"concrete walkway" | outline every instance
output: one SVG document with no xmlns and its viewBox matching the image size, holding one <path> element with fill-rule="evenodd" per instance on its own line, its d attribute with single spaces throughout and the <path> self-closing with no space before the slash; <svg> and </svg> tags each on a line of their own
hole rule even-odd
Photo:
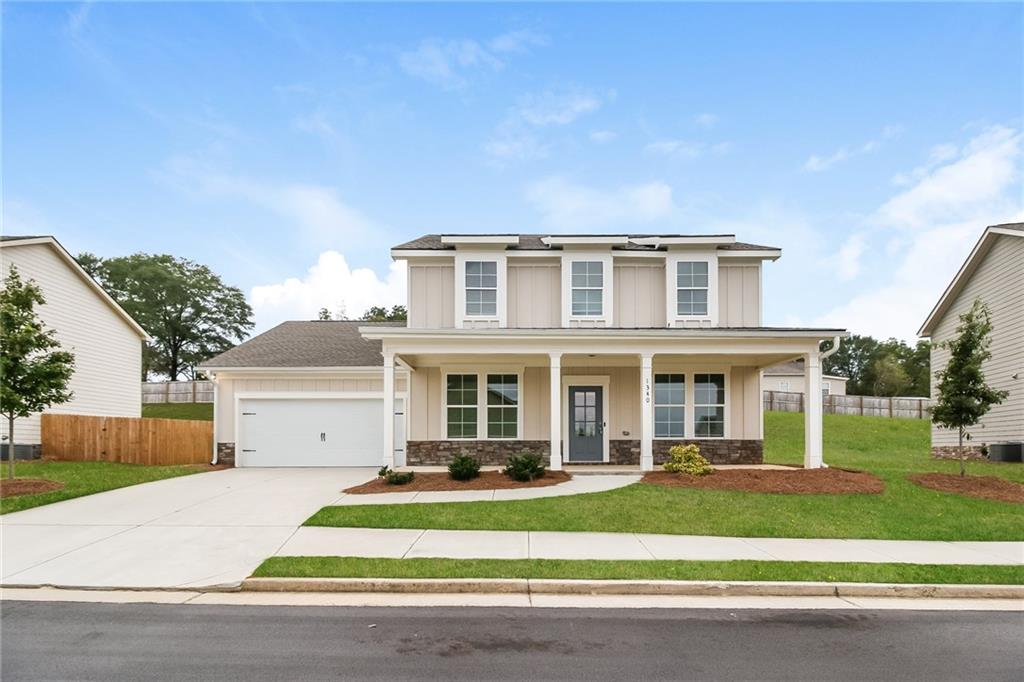
<svg viewBox="0 0 1024 682">
<path fill-rule="evenodd" d="M 302 527 L 276 552 L 276 556 L 347 556 L 389 558 L 527 559 L 690 560 L 742 560 L 997 565 L 1024 565 L 1024 542 L 954 542 L 932 541 L 755 538 L 615 533 L 513 531 L 479 531 Z"/>
<path fill-rule="evenodd" d="M 333 503 L 339 506 L 419 503 L 517 500 L 563 496 L 586 493 L 602 492 L 626 486 L 638 482 L 642 476 L 618 474 L 619 475 L 580 475 L 557 485 L 533 488 L 490 490 L 397 492 L 371 494 L 347 494 Z"/>
</svg>

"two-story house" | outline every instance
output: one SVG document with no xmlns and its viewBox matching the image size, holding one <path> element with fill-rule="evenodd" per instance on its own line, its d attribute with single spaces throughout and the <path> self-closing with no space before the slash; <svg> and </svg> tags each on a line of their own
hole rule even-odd
<svg viewBox="0 0 1024 682">
<path fill-rule="evenodd" d="M 391 249 L 393 258 L 408 262 L 408 320 L 406 325 L 341 322 L 293 322 L 284 324 L 206 363 L 215 380 L 218 449 L 222 457 L 234 456 L 238 465 L 431 465 L 447 463 L 455 453 L 469 452 L 487 464 L 503 464 L 510 455 L 526 450 L 543 454 L 554 470 L 570 464 L 621 464 L 649 470 L 665 459 L 672 444 L 694 441 L 713 463 L 761 463 L 763 448 L 762 369 L 788 360 L 803 359 L 807 395 L 805 465 L 822 466 L 820 343 L 830 340 L 835 348 L 845 330 L 762 326 L 762 266 L 781 257 L 780 249 L 737 242 L 733 235 L 480 235 L 428 235 Z"/>
</svg>

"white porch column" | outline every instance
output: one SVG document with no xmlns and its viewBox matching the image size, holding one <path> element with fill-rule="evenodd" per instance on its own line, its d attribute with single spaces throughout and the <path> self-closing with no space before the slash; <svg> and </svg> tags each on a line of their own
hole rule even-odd
<svg viewBox="0 0 1024 682">
<path fill-rule="evenodd" d="M 650 471 L 654 470 L 653 453 L 653 400 L 652 396 L 653 388 L 653 374 L 652 370 L 653 358 L 652 354 L 641 354 L 641 422 L 640 435 L 641 443 L 640 466 L 642 471 Z"/>
<path fill-rule="evenodd" d="M 804 404 L 805 416 L 805 445 L 804 468 L 820 468 L 824 466 L 823 462 L 822 383 L 820 357 L 819 352 L 805 354 Z"/>
<path fill-rule="evenodd" d="M 550 462 L 549 469 L 558 471 L 562 469 L 561 432 L 562 419 L 561 412 L 561 392 L 560 353 L 550 353 L 550 406 Z"/>
<path fill-rule="evenodd" d="M 384 423 L 384 440 L 383 465 L 390 467 L 394 467 L 394 450 L 395 412 L 394 408 L 395 398 L 395 368 L 394 355 L 390 353 L 383 353 L 384 368 L 383 381 Z"/>
</svg>

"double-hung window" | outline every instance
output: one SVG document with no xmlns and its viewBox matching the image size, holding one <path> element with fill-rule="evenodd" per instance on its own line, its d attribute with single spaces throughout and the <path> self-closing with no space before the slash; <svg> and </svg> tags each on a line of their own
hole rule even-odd
<svg viewBox="0 0 1024 682">
<path fill-rule="evenodd" d="M 497 261 L 465 261 L 465 289 L 466 315 L 493 317 L 497 315 Z"/>
<path fill-rule="evenodd" d="M 654 437 L 659 438 L 680 438 L 685 437 L 685 374 L 656 374 L 654 378 L 655 387 L 654 392 Z"/>
<path fill-rule="evenodd" d="M 603 292 L 604 284 L 603 261 L 573 261 L 571 265 L 571 315 L 576 316 L 603 316 Z"/>
<path fill-rule="evenodd" d="M 694 422 L 695 438 L 720 438 L 725 436 L 725 407 L 726 395 L 724 374 L 717 373 L 693 374 L 694 388 Z"/>
<path fill-rule="evenodd" d="M 446 410 L 447 438 L 452 439 L 477 439 L 478 407 L 478 378 L 476 374 L 448 374 L 447 378 L 446 393 Z"/>
<path fill-rule="evenodd" d="M 677 316 L 708 316 L 708 289 L 709 285 L 708 262 L 704 261 L 682 261 L 677 263 L 676 283 L 677 311 Z"/>
<path fill-rule="evenodd" d="M 514 374 L 487 374 L 487 438 L 492 439 L 514 439 L 518 437 L 518 423 L 519 393 L 518 376 Z"/>
</svg>

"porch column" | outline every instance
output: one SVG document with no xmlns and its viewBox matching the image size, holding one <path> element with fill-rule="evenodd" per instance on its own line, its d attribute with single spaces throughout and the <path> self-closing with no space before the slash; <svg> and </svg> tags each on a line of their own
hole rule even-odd
<svg viewBox="0 0 1024 682">
<path fill-rule="evenodd" d="M 640 466 L 642 471 L 650 471 L 654 470 L 653 453 L 653 424 L 652 403 L 653 375 L 652 371 L 653 355 L 649 354 L 641 354 L 641 422 L 640 435 L 641 443 Z"/>
<path fill-rule="evenodd" d="M 549 469 L 558 471 L 562 469 L 561 435 L 562 418 L 561 413 L 561 392 L 560 353 L 550 353 L 550 406 L 550 462 Z"/>
<path fill-rule="evenodd" d="M 395 384 L 395 368 L 394 355 L 386 352 L 383 356 L 384 370 L 383 376 L 384 428 L 384 440 L 383 465 L 390 467 L 394 467 L 394 436 L 395 426 L 394 422 Z"/>
<path fill-rule="evenodd" d="M 804 468 L 823 468 L 822 389 L 822 383 L 820 359 L 819 353 L 815 351 L 804 355 L 805 365 L 804 394 L 805 428 L 805 445 Z"/>
</svg>

